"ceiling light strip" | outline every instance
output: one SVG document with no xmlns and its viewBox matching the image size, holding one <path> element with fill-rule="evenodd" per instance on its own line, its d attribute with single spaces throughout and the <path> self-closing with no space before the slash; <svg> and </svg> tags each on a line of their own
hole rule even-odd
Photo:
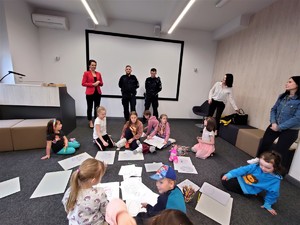
<svg viewBox="0 0 300 225">
<path fill-rule="evenodd" d="M 179 23 L 190 8 L 192 6 L 195 1 L 196 0 L 190 0 L 189 2 L 179 16 L 171 27 L 168 32 L 168 34 L 171 34 L 176 27 Z"/>
<path fill-rule="evenodd" d="M 92 19 L 95 25 L 98 25 L 99 24 L 94 14 L 91 9 L 86 0 L 81 0 L 82 3 L 86 9 L 88 13 Z"/>
</svg>

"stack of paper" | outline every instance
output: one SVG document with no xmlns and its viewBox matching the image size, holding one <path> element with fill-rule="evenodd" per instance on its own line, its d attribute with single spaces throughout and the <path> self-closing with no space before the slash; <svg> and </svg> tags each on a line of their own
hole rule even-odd
<svg viewBox="0 0 300 225">
<path fill-rule="evenodd" d="M 131 165 L 121 166 L 120 170 L 118 175 L 119 175 L 123 176 L 123 180 L 124 180 L 130 177 L 141 177 L 142 175 L 142 167 L 137 167 L 133 164 Z"/>
<path fill-rule="evenodd" d="M 178 156 L 178 163 L 174 163 L 174 169 L 176 170 L 180 173 L 185 173 L 198 174 L 198 173 L 191 160 L 190 157 L 180 156 Z"/>
<path fill-rule="evenodd" d="M 119 196 L 119 182 L 109 182 L 107 183 L 100 183 L 95 186 L 97 186 L 102 187 L 104 190 L 107 196 L 107 198 L 110 202 L 112 199 L 119 198 L 120 194 Z"/>
<path fill-rule="evenodd" d="M 130 179 L 132 178 L 125 180 L 121 183 L 122 199 L 126 200 L 126 204 L 129 212 L 132 216 L 136 216 L 139 212 L 145 212 L 145 208 L 141 208 L 141 203 L 147 203 L 151 205 L 155 205 L 157 203 L 157 199 L 158 195 L 153 192 L 145 185 L 140 181 L 137 179 Z"/>
<path fill-rule="evenodd" d="M 200 212 L 217 222 L 223 225 L 229 225 L 230 223 L 231 212 L 232 208 L 233 200 L 228 193 L 221 190 L 206 182 L 205 181 L 200 190 L 202 193 L 197 204 L 195 209 Z"/>
</svg>

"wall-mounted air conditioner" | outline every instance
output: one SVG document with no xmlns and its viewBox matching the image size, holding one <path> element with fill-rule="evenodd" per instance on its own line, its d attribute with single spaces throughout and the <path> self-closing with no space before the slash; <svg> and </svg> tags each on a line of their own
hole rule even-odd
<svg viewBox="0 0 300 225">
<path fill-rule="evenodd" d="M 66 17 L 55 16 L 51 15 L 37 14 L 32 14 L 32 23 L 39 27 L 44 27 L 58 29 L 63 29 L 68 30 L 69 28 L 69 26 L 68 21 Z"/>
</svg>

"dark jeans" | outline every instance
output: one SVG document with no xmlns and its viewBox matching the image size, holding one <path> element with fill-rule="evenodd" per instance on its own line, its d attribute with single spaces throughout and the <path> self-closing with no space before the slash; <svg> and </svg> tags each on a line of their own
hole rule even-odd
<svg viewBox="0 0 300 225">
<path fill-rule="evenodd" d="M 145 110 L 149 110 L 149 109 L 152 103 L 153 112 L 153 114 L 157 119 L 158 117 L 158 105 L 159 107 L 158 99 L 158 95 L 154 96 L 147 96 L 146 94 L 145 101 L 145 105 L 144 103 L 145 109 Z"/>
<path fill-rule="evenodd" d="M 216 101 L 212 99 L 212 101 L 210 105 L 209 106 L 209 111 L 208 116 L 211 117 L 214 115 L 215 110 L 217 110 L 216 113 L 216 118 L 215 116 L 216 122 L 216 130 L 219 130 L 220 126 L 220 119 L 223 112 L 225 108 L 225 104 L 224 103 L 220 101 Z"/>
<path fill-rule="evenodd" d="M 234 192 L 239 194 L 244 195 L 244 192 L 243 192 L 237 179 L 238 178 L 232 178 L 227 181 L 225 180 L 221 180 L 223 186 L 229 191 Z M 224 174 L 225 176 L 225 173 L 221 175 L 221 179 L 222 178 Z"/>
<path fill-rule="evenodd" d="M 92 114 L 93 104 L 94 106 L 94 119 L 96 119 L 97 115 L 97 108 L 100 104 L 101 98 L 101 96 L 96 89 L 95 90 L 94 94 L 90 95 L 86 95 L 87 107 L 87 118 L 89 121 L 92 120 Z"/>
<path fill-rule="evenodd" d="M 292 144 L 297 140 L 299 130 L 295 130 L 289 129 L 281 131 L 274 131 L 269 127 L 272 125 L 269 125 L 265 132 L 263 137 L 262 142 L 257 153 L 257 157 L 259 157 L 262 153 L 266 151 L 270 151 L 272 146 L 275 139 L 278 138 L 278 142 L 275 146 L 275 151 L 281 154 L 282 158 L 282 166 L 288 171 L 290 167 L 289 153 L 289 149 Z"/>
<path fill-rule="evenodd" d="M 95 142 L 98 147 L 100 151 L 104 151 L 107 148 L 112 148 L 114 146 L 113 142 L 109 136 L 108 134 L 105 135 L 101 137 L 108 143 L 108 146 L 104 146 L 101 140 L 99 139 L 101 138 L 97 138 L 95 141 Z"/>
<path fill-rule="evenodd" d="M 132 138 L 133 138 L 133 136 L 132 132 L 128 127 L 125 131 L 125 136 L 126 140 L 128 140 Z M 130 149 L 134 150 L 135 149 L 138 147 L 137 140 L 134 139 L 130 144 Z"/>
<path fill-rule="evenodd" d="M 124 111 L 124 117 L 127 122 L 129 120 L 129 116 L 131 111 L 136 111 L 135 106 L 136 108 L 136 96 L 132 94 L 133 95 L 126 95 L 128 96 L 122 95 L 122 103 Z M 129 111 L 129 103 L 130 105 L 130 112 Z"/>
</svg>

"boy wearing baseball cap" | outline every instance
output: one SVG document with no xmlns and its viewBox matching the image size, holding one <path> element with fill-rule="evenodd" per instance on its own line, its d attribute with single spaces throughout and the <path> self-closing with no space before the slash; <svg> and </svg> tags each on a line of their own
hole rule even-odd
<svg viewBox="0 0 300 225">
<path fill-rule="evenodd" d="M 156 205 L 152 206 L 146 203 L 141 203 L 143 208 L 146 208 L 147 212 L 145 213 L 139 213 L 137 216 L 137 220 L 142 219 L 142 220 L 156 215 L 162 211 L 166 209 L 176 209 L 186 213 L 186 207 L 183 195 L 180 189 L 176 185 L 176 174 L 173 168 L 167 165 L 163 165 L 154 175 L 150 176 L 151 179 L 156 180 L 156 184 L 159 194 Z"/>
</svg>

